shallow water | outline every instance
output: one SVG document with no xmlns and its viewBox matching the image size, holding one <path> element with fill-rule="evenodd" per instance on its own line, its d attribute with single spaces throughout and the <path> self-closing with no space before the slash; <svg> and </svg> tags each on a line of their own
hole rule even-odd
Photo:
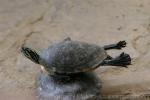
<svg viewBox="0 0 150 100">
<path fill-rule="evenodd" d="M 150 5 L 150 0 L 0 0 L 0 100 L 36 100 L 35 91 L 34 89 L 36 81 L 35 79 L 38 73 L 40 73 L 40 66 L 33 63 L 29 60 L 22 56 L 20 52 L 20 47 L 24 44 L 38 51 L 39 51 L 43 48 L 47 47 L 53 43 L 61 41 L 65 38 L 69 36 L 74 40 L 77 40 L 96 44 L 102 46 L 105 44 L 115 43 L 121 40 L 126 40 L 128 44 L 126 48 L 121 51 L 113 51 L 108 53 L 114 56 L 116 56 L 123 52 L 129 53 L 133 59 L 132 65 L 127 68 L 117 68 L 108 66 L 99 68 L 96 71 L 101 79 L 103 83 L 102 93 L 105 95 L 118 94 L 116 95 L 141 94 L 150 94 L 150 80 L 149 76 L 150 70 L 150 54 L 149 50 L 150 46 L 150 11 L 149 13 Z"/>
</svg>

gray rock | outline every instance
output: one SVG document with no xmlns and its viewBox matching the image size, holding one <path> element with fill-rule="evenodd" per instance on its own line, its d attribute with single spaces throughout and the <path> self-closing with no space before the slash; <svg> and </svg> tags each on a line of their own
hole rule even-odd
<svg viewBox="0 0 150 100">
<path fill-rule="evenodd" d="M 79 74 L 74 74 L 70 76 L 63 76 L 59 75 L 50 76 L 46 74 L 42 74 L 40 75 L 38 80 L 37 81 L 37 85 L 38 91 L 37 89 L 39 99 L 42 100 L 100 100 L 100 95 L 101 83 L 99 79 L 92 73 L 81 73 Z"/>
</svg>

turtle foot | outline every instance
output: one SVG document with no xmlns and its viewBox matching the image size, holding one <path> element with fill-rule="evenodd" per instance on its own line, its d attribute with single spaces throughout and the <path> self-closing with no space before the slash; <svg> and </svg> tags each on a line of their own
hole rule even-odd
<svg viewBox="0 0 150 100">
<path fill-rule="evenodd" d="M 127 46 L 125 45 L 127 44 L 126 41 L 119 41 L 119 42 L 114 44 L 106 45 L 104 47 L 105 50 L 116 49 L 120 50 L 121 49 Z"/>
<path fill-rule="evenodd" d="M 127 67 L 127 65 L 131 65 L 131 59 L 130 55 L 123 52 L 124 53 L 122 53 L 117 57 L 115 58 L 111 61 L 112 65 L 117 66 Z"/>
<path fill-rule="evenodd" d="M 121 49 L 127 46 L 125 45 L 127 44 L 126 41 L 119 41 L 116 45 L 116 49 Z"/>
</svg>

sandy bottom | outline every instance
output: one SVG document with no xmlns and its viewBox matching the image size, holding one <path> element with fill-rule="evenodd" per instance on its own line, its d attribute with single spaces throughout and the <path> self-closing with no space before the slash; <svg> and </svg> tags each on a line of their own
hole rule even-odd
<svg viewBox="0 0 150 100">
<path fill-rule="evenodd" d="M 9 90 L 0 90 L 0 100 L 37 100 L 37 98 L 33 90 L 29 90 L 23 91 L 25 90 L 20 91 L 22 90 L 18 91 L 12 90 L 11 91 Z"/>
<path fill-rule="evenodd" d="M 35 93 L 35 88 L 36 78 L 40 72 L 40 66 L 33 63 L 29 60 L 24 57 L 20 52 L 20 47 L 24 45 L 34 49 L 38 52 L 52 44 L 61 41 L 67 37 L 71 37 L 73 41 L 76 40 L 90 43 L 95 44 L 102 46 L 108 44 L 115 43 L 121 40 L 127 40 L 127 47 L 119 51 L 115 50 L 107 52 L 114 57 L 118 55 L 122 52 L 125 52 L 131 55 L 132 59 L 132 65 L 128 66 L 128 68 L 123 68 L 107 66 L 96 69 L 97 74 L 101 79 L 103 86 L 102 90 L 102 94 L 107 96 L 116 95 L 129 96 L 133 96 L 150 95 L 150 51 L 149 53 L 150 45 L 150 0 L 0 0 L 0 100 L 37 100 Z"/>
</svg>

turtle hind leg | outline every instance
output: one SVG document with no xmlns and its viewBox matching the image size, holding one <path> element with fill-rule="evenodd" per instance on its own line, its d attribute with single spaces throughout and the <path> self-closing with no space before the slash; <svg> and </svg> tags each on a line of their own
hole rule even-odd
<svg viewBox="0 0 150 100">
<path fill-rule="evenodd" d="M 107 54 L 107 58 L 105 59 L 110 60 L 114 58 L 112 57 L 108 55 Z"/>
<path fill-rule="evenodd" d="M 124 53 L 121 53 L 118 57 L 110 59 L 111 60 L 106 60 L 108 59 L 104 60 L 104 62 L 100 64 L 105 66 L 106 65 L 117 66 L 128 67 L 126 66 L 131 65 L 131 56 L 130 58 L 129 54 L 127 54 L 123 52 Z"/>
<path fill-rule="evenodd" d="M 112 44 L 104 46 L 105 51 L 106 50 L 115 49 L 121 49 L 127 46 L 125 45 L 128 44 L 124 41 L 119 41 L 118 43 L 114 44 Z"/>
</svg>

